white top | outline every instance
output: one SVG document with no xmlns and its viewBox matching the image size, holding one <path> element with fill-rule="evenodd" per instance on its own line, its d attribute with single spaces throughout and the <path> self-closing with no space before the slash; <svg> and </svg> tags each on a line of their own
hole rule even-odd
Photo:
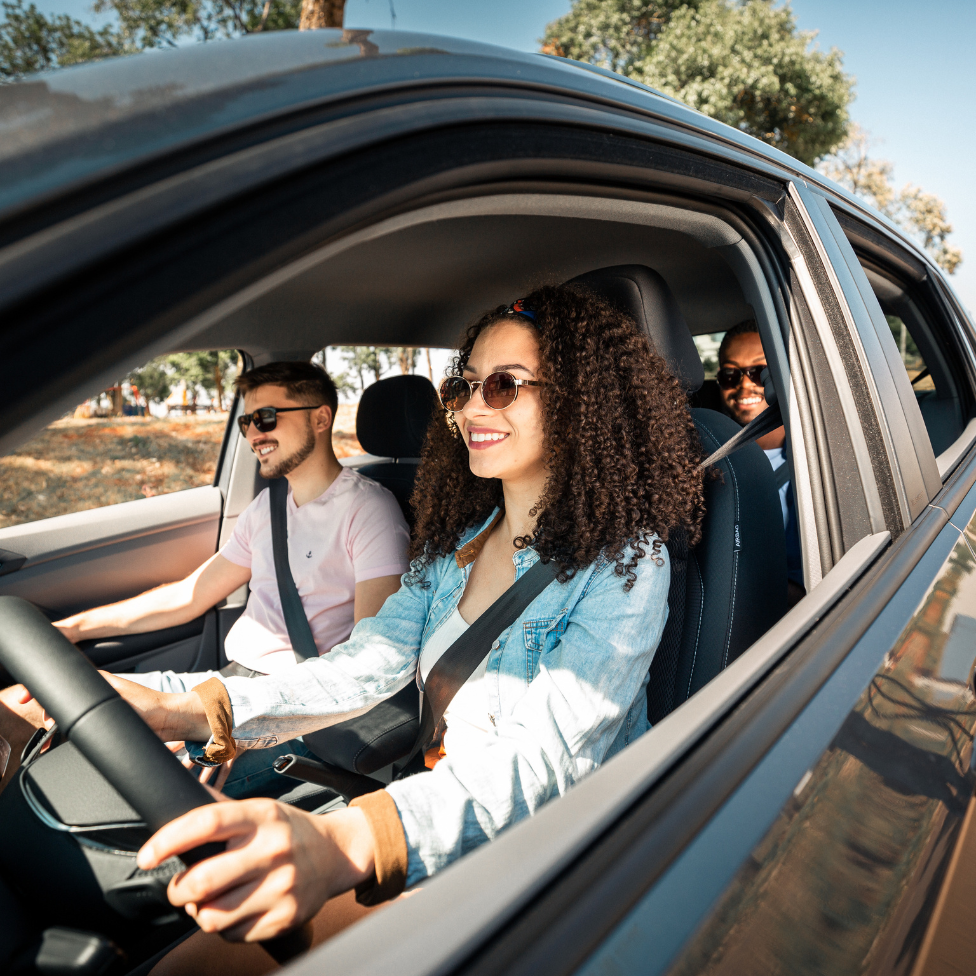
<svg viewBox="0 0 976 976">
<path fill-rule="evenodd" d="M 447 708 L 444 717 L 447 727 L 444 744 L 445 751 L 457 746 L 459 737 L 482 737 L 493 732 L 489 717 L 488 692 L 486 678 L 487 654 L 476 669 L 458 691 Z M 422 651 L 419 662 L 421 682 L 425 682 L 435 663 L 443 654 L 470 626 L 456 607 L 427 642 Z"/>
<path fill-rule="evenodd" d="M 776 471 L 781 465 L 786 463 L 786 457 L 783 447 L 765 450 L 764 451 L 774 471 Z M 783 516 L 784 526 L 787 524 L 788 515 L 787 492 L 789 488 L 789 480 L 779 490 L 781 506 Z"/>
<path fill-rule="evenodd" d="M 321 496 L 297 507 L 290 486 L 287 499 L 288 546 L 290 568 L 320 655 L 348 639 L 353 626 L 356 583 L 375 578 L 405 573 L 407 567 L 408 530 L 397 500 L 385 487 L 347 467 Z M 251 569 L 250 592 L 246 608 L 229 632 L 224 643 L 228 659 L 256 671 L 275 674 L 296 664 L 280 603 L 273 557 L 269 490 L 265 488 L 239 517 L 233 535 L 219 552 L 226 560 Z"/>
</svg>

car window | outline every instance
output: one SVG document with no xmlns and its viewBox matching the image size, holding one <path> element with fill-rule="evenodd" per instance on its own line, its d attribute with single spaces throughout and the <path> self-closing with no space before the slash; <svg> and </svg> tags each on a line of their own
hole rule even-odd
<svg viewBox="0 0 976 976">
<path fill-rule="evenodd" d="M 928 301 L 922 289 L 866 256 L 858 256 L 887 321 L 919 406 L 934 454 L 939 456 L 961 435 L 972 410 L 972 398 L 965 376 L 959 369 L 962 360 L 951 327 L 934 304 Z"/>
<path fill-rule="evenodd" d="M 900 315 L 886 314 L 886 319 L 899 351 L 900 356 L 910 381 L 916 393 L 935 389 L 934 381 L 915 340 L 912 336 L 912 331 Z"/>
<path fill-rule="evenodd" d="M 893 241 L 864 226 L 847 214 L 837 213 L 838 219 L 852 245 L 886 320 L 915 395 L 933 452 L 938 458 L 961 436 L 974 410 L 973 388 L 965 367 L 966 356 L 952 318 L 920 261 Z"/>
<path fill-rule="evenodd" d="M 333 446 L 339 459 L 366 455 L 356 436 L 356 419 L 359 401 L 366 388 L 381 379 L 396 375 L 409 374 L 426 376 L 437 387 L 451 365 L 455 350 L 441 347 L 391 347 L 368 345 L 328 346 L 315 355 L 314 360 L 324 366 L 336 384 L 339 396 L 339 406 L 333 432 Z"/>
<path fill-rule="evenodd" d="M 719 365 L 718 354 L 724 332 L 699 335 L 693 337 L 697 350 L 701 359 L 706 380 L 714 380 Z"/>
<path fill-rule="evenodd" d="M 241 365 L 236 350 L 177 353 L 150 361 L 46 427 L 42 433 L 0 460 L 0 528 L 212 484 L 233 398 L 233 380 Z"/>
</svg>

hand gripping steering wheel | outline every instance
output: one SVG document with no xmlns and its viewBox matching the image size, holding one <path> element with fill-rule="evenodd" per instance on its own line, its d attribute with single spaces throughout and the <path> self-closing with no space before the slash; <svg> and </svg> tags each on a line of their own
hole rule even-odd
<svg viewBox="0 0 976 976">
<path fill-rule="evenodd" d="M 216 801 L 206 788 L 189 773 L 150 728 L 80 652 L 31 604 L 21 598 L 3 594 L 0 598 L 0 663 L 17 681 L 25 685 L 70 741 L 141 817 L 153 832 L 192 809 Z M 295 930 L 261 944 L 282 965 L 310 947 L 312 930 L 308 923 Z M 224 843 L 209 843 L 179 855 L 188 866 L 224 850 Z"/>
<path fill-rule="evenodd" d="M 210 793 L 187 771 L 165 745 L 72 643 L 67 640 L 33 605 L 18 597 L 0 595 L 0 662 L 16 680 L 24 684 L 71 742 L 131 806 L 153 832 L 192 809 L 214 801 Z M 222 849 L 222 845 L 208 845 L 182 856 L 185 863 L 193 863 Z"/>
</svg>

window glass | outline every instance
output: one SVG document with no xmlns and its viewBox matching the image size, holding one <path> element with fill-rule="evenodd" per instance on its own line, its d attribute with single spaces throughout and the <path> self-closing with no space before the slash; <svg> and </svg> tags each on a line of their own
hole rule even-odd
<svg viewBox="0 0 976 976">
<path fill-rule="evenodd" d="M 115 384 L 48 426 L 41 434 L 0 460 L 0 528 L 50 517 L 158 495 L 212 483 L 233 396 L 233 380 L 241 365 L 235 350 L 175 354 L 157 359 L 126 375 Z"/>
<path fill-rule="evenodd" d="M 899 315 L 886 314 L 886 319 L 913 387 L 916 391 L 935 390 L 934 382 L 907 325 Z"/>
<path fill-rule="evenodd" d="M 378 380 L 397 375 L 409 374 L 426 376 L 436 387 L 447 373 L 455 354 L 455 350 L 438 347 L 389 347 L 356 345 L 352 346 L 329 346 L 319 352 L 313 359 L 325 367 L 336 384 L 339 395 L 339 406 L 333 434 L 333 444 L 338 458 L 362 456 L 366 453 L 356 437 L 356 417 L 359 401 L 364 390 Z"/>
<path fill-rule="evenodd" d="M 933 451 L 937 457 L 961 435 L 971 406 L 971 399 L 958 369 L 959 358 L 953 347 L 950 330 L 921 288 L 901 279 L 889 270 L 860 255 L 859 259 L 884 315 L 914 391 Z"/>
<path fill-rule="evenodd" d="M 718 352 L 725 332 L 699 335 L 693 337 L 698 353 L 702 361 L 706 380 L 714 380 L 719 365 L 718 360 Z"/>
</svg>

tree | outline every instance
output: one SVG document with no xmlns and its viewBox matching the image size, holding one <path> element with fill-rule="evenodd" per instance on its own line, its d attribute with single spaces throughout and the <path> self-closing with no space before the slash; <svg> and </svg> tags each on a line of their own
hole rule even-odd
<svg viewBox="0 0 976 976">
<path fill-rule="evenodd" d="M 324 28 L 342 28 L 343 24 L 345 0 L 304 0 L 301 6 L 300 30 Z"/>
<path fill-rule="evenodd" d="M 396 355 L 401 374 L 408 374 L 412 372 L 416 365 L 419 351 L 417 347 L 396 347 Z"/>
<path fill-rule="evenodd" d="M 629 77 L 645 59 L 652 45 L 675 11 L 685 6 L 697 6 L 697 2 L 687 3 L 682 0 L 660 0 L 656 3 L 645 0 L 575 0 L 569 13 L 549 24 L 542 42 L 542 52 L 595 64 Z"/>
<path fill-rule="evenodd" d="M 237 370 L 238 358 L 237 352 L 232 350 L 209 351 L 180 353 L 166 357 L 165 363 L 173 370 L 175 381 L 184 380 L 191 402 L 195 408 L 199 388 L 211 396 L 221 411 L 224 407 L 224 386 Z"/>
<path fill-rule="evenodd" d="M 110 26 L 97 30 L 67 15 L 44 16 L 32 2 L 25 7 L 22 0 L 3 0 L 1 4 L 4 18 L 0 23 L 0 82 L 15 81 L 30 73 L 105 57 L 126 53 L 132 49 L 118 32 Z"/>
<path fill-rule="evenodd" d="M 395 358 L 395 351 L 393 347 L 360 346 L 341 346 L 340 350 L 343 357 L 359 381 L 359 388 L 362 392 L 368 384 L 366 377 L 367 373 L 372 373 L 374 382 L 379 380 L 391 361 Z"/>
<path fill-rule="evenodd" d="M 642 2 L 635 0 L 576 0 L 570 13 L 547 26 L 542 51 L 604 66 L 666 93 L 717 119 L 757 137 L 809 164 L 836 148 L 846 138 L 848 123 L 847 107 L 852 98 L 853 80 L 842 71 L 842 54 L 834 48 L 828 54 L 810 47 L 817 34 L 798 30 L 790 7 L 774 7 L 772 0 L 706 0 Z"/>
<path fill-rule="evenodd" d="M 92 8 L 95 13 L 115 13 L 118 26 L 109 25 L 97 30 L 67 15 L 45 16 L 32 2 L 25 7 L 24 0 L 1 0 L 3 18 L 0 22 L 0 82 L 17 80 L 30 73 L 101 58 L 169 45 L 185 39 L 205 41 L 263 31 L 298 28 L 303 0 L 94 0 Z M 337 12 L 338 22 L 313 26 L 341 26 L 344 0 L 324 0 Z M 306 0 L 306 5 L 317 6 L 323 0 Z"/>
<path fill-rule="evenodd" d="M 301 0 L 95 0 L 93 10 L 98 13 L 114 12 L 118 17 L 118 35 L 133 49 L 145 49 L 175 44 L 182 39 L 191 39 L 204 42 L 223 37 L 230 37 L 269 30 L 294 28 L 298 26 Z"/>
<path fill-rule="evenodd" d="M 127 380 L 138 389 L 139 393 L 145 398 L 147 405 L 151 402 L 161 403 L 165 401 L 171 393 L 174 379 L 172 372 L 165 367 L 163 359 L 156 359 L 142 367 L 133 371 L 128 375 Z"/>
<path fill-rule="evenodd" d="M 332 380 L 339 398 L 347 394 L 354 395 L 359 389 L 353 379 L 346 371 L 330 372 L 327 365 L 327 349 L 322 349 L 312 357 L 312 361 L 322 367 L 328 374 Z"/>
<path fill-rule="evenodd" d="M 889 161 L 870 157 L 872 141 L 868 133 L 854 124 L 847 140 L 836 152 L 822 161 L 819 168 L 825 175 L 839 183 L 898 224 L 918 241 L 947 273 L 953 274 L 963 259 L 961 250 L 946 241 L 953 229 L 947 218 L 947 207 L 941 199 L 909 183 L 898 192 L 893 183 L 893 166 Z"/>
</svg>

